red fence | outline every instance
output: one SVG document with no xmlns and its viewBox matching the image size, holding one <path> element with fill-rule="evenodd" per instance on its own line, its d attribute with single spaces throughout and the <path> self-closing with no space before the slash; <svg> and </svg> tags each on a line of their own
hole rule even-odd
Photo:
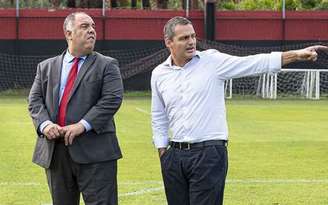
<svg viewBox="0 0 328 205">
<path fill-rule="evenodd" d="M 280 12 L 265 11 L 261 12 L 237 11 L 232 12 L 224 11 L 219 11 L 216 15 L 216 40 L 310 40 L 323 41 L 328 40 L 328 12 L 321 12 L 317 11 L 309 12 L 286 12 L 286 19 L 282 20 Z M 162 30 L 165 23 L 168 19 L 174 16 L 183 16 L 186 14 L 182 11 L 169 11 L 125 10 L 107 10 L 104 18 L 100 9 L 89 9 L 84 11 L 92 16 L 96 22 L 97 38 L 103 40 L 162 40 Z M 69 13 L 75 11 L 70 9 L 54 11 L 35 9 L 20 10 L 20 17 L 16 19 L 16 11 L 13 9 L 0 10 L 0 39 L 4 40 L 8 39 L 29 40 L 33 39 L 38 40 L 64 39 L 62 28 L 63 20 Z M 190 18 L 194 24 L 198 37 L 203 38 L 204 34 L 204 14 L 200 11 L 190 12 Z"/>
</svg>

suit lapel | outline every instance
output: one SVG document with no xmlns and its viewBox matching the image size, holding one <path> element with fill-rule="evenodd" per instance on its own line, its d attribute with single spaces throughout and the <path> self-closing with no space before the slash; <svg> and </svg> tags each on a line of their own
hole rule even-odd
<svg viewBox="0 0 328 205">
<path fill-rule="evenodd" d="M 93 53 L 88 56 L 80 69 L 78 73 L 77 77 L 75 81 L 71 92 L 69 96 L 68 101 L 69 102 L 72 96 L 75 92 L 77 88 L 81 82 L 81 81 L 86 73 L 89 69 L 90 67 L 94 62 L 96 58 L 96 55 L 94 51 Z"/>
<path fill-rule="evenodd" d="M 55 61 L 54 62 L 52 71 L 51 69 L 52 74 L 53 82 L 52 88 L 53 86 L 53 101 L 54 111 L 55 116 L 54 117 L 58 116 L 57 115 L 59 104 L 59 95 L 61 72 L 62 68 L 62 64 L 65 53 L 65 52 L 61 55 L 56 57 Z"/>
</svg>

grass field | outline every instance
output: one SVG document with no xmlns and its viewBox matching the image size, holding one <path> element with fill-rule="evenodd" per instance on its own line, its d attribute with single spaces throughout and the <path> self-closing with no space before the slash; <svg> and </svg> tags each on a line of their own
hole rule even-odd
<svg viewBox="0 0 328 205">
<path fill-rule="evenodd" d="M 229 171 L 225 194 L 225 205 L 328 205 L 328 101 L 288 100 L 267 101 L 263 100 L 228 100 L 227 107 L 230 135 L 229 150 Z M 39 205 L 52 204 L 46 183 L 44 171 L 30 162 L 35 141 L 35 135 L 31 121 L 28 115 L 26 97 L 14 96 L 8 97 L 0 96 L 0 205 Z M 119 140 L 124 156 L 119 162 L 119 197 L 120 205 L 166 205 L 157 153 L 152 144 L 150 122 L 150 97 L 126 97 L 116 119 Z"/>
</svg>

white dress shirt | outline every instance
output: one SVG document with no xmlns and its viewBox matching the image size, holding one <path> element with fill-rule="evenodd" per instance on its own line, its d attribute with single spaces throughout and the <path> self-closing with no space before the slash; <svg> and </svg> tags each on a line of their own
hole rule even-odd
<svg viewBox="0 0 328 205">
<path fill-rule="evenodd" d="M 228 140 L 228 133 L 224 93 L 224 82 L 229 79 L 265 73 L 275 73 L 280 71 L 281 67 L 281 52 L 273 52 L 269 54 L 260 54 L 243 57 L 231 56 L 212 49 L 201 52 L 197 51 L 194 57 L 182 67 L 172 65 L 172 61 L 171 56 L 164 62 L 156 67 L 153 71 L 151 79 L 152 99 L 152 109 L 151 107 L 152 119 L 153 141 L 157 148 L 162 148 L 168 146 L 169 141 L 194 143 L 209 140 Z M 169 136 L 169 129 L 171 134 Z"/>
</svg>

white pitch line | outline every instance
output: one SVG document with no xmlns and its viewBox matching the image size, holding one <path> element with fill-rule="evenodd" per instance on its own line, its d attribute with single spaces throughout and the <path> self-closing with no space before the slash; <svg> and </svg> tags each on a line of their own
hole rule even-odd
<svg viewBox="0 0 328 205">
<path fill-rule="evenodd" d="M 137 107 L 135 107 L 136 110 L 145 114 L 149 115 L 151 114 L 147 111 L 141 108 Z"/>
<path fill-rule="evenodd" d="M 18 125 L 16 124 L 20 125 L 24 125 L 28 124 L 32 125 L 34 123 L 30 122 L 27 122 L 26 120 L 26 122 L 12 121 L 8 121 L 4 122 L 1 122 L 2 125 L 9 125 L 7 124 L 12 125 Z"/>
<path fill-rule="evenodd" d="M 41 186 L 41 184 L 36 182 L 0 182 L 0 187 L 3 186 Z"/>
<path fill-rule="evenodd" d="M 130 192 L 119 194 L 119 197 L 124 197 L 131 196 L 142 195 L 148 193 L 156 192 L 161 191 L 164 189 L 162 185 L 161 187 L 149 188 L 138 190 L 139 191 Z"/>
<path fill-rule="evenodd" d="M 157 192 L 162 191 L 164 189 L 162 185 L 161 187 L 149 188 L 143 189 L 136 191 L 130 192 L 119 194 L 118 195 L 119 198 L 131 196 L 144 195 L 142 194 Z M 52 205 L 52 203 L 43 203 L 40 205 Z"/>
<path fill-rule="evenodd" d="M 128 181 L 118 182 L 120 186 L 121 185 L 142 185 L 157 184 L 163 184 L 163 182 L 162 181 L 150 180 L 146 180 L 144 181 Z"/>
<path fill-rule="evenodd" d="M 47 186 L 47 184 L 46 183 L 42 184 L 37 182 L 0 182 L 0 187 L 5 186 Z M 148 180 L 150 181 L 146 180 L 148 181 L 127 181 L 119 182 L 119 185 L 159 185 L 163 184 L 162 181 Z"/>
<path fill-rule="evenodd" d="M 267 179 L 269 180 L 261 179 L 249 179 L 245 180 L 241 179 L 228 179 L 227 182 L 229 184 L 328 184 L 328 179 L 292 179 L 288 180 L 282 179 Z M 165 188 L 162 186 L 158 187 L 152 188 L 147 188 L 131 192 L 123 193 L 118 195 L 119 198 L 133 196 L 143 195 L 149 193 L 158 192 L 163 190 Z M 132 182 L 123 182 L 118 184 L 122 184 L 129 185 L 134 184 L 160 184 L 163 182 L 159 181 L 152 181 L 136 182 L 130 181 Z M 14 183 L 0 182 L 0 186 L 11 184 L 14 185 L 22 185 L 26 186 L 37 185 L 42 185 L 39 183 L 30 182 L 26 183 Z M 41 205 L 52 205 L 52 203 L 41 203 Z"/>
<path fill-rule="evenodd" d="M 156 192 L 161 191 L 164 189 L 162 185 L 161 187 L 149 188 L 143 189 L 136 191 L 130 192 L 119 194 L 118 195 L 119 198 L 131 196 L 143 195 L 143 194 Z M 43 203 L 40 205 L 53 205 L 50 203 Z"/>
<path fill-rule="evenodd" d="M 247 179 L 233 179 L 229 180 L 228 178 L 227 183 L 232 184 L 328 184 L 328 179 Z"/>
</svg>

